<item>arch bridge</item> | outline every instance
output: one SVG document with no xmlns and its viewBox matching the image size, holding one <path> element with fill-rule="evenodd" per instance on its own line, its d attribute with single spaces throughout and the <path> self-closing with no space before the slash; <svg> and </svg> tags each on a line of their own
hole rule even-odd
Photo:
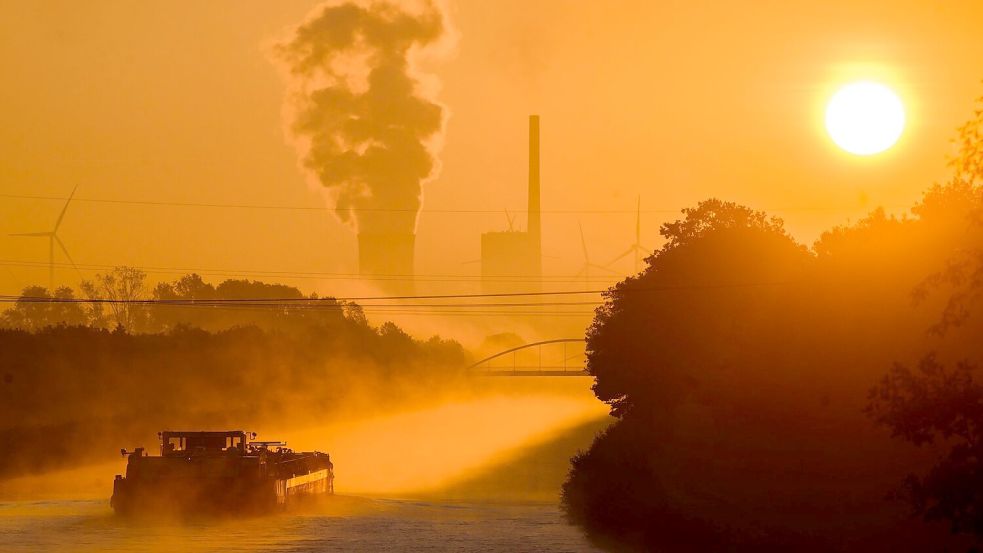
<svg viewBox="0 0 983 553">
<path fill-rule="evenodd" d="M 550 376 L 583 377 L 589 376 L 585 370 L 585 338 L 559 338 L 530 343 L 504 350 L 480 360 L 465 369 L 473 374 L 483 376 Z"/>
</svg>

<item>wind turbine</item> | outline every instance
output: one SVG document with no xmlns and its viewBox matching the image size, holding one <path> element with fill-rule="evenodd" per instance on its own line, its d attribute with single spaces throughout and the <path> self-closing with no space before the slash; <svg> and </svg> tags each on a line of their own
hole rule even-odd
<svg viewBox="0 0 983 553">
<path fill-rule="evenodd" d="M 608 263 L 605 267 L 609 267 L 629 255 L 634 254 L 634 271 L 637 275 L 639 271 L 639 266 L 643 255 L 652 251 L 640 244 L 640 195 L 638 198 L 636 212 L 636 225 L 635 240 L 633 244 L 624 252 Z"/>
<path fill-rule="evenodd" d="M 609 273 L 615 273 L 607 267 L 595 264 L 590 261 L 589 255 L 583 231 L 582 224 L 578 223 L 580 234 L 584 263 L 581 268 L 576 274 L 575 276 L 579 276 L 583 275 L 585 279 L 585 284 L 589 285 L 589 275 L 591 267 Z"/>
<path fill-rule="evenodd" d="M 55 244 L 57 244 L 66 257 L 78 273 L 78 268 L 64 244 L 58 236 L 57 233 L 63 220 L 68 207 L 77 189 L 76 184 L 62 209 L 56 221 L 53 230 L 46 232 L 22 233 L 9 234 L 10 236 L 25 237 L 35 237 L 48 238 L 49 242 L 49 289 L 50 293 L 54 294 L 54 258 Z"/>
</svg>

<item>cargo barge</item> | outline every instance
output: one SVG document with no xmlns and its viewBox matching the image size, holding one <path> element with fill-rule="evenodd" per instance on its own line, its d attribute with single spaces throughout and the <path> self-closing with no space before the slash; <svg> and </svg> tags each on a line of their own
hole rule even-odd
<svg viewBox="0 0 983 553">
<path fill-rule="evenodd" d="M 160 456 L 148 455 L 142 447 L 131 451 L 121 450 L 121 454 L 128 457 L 125 476 L 116 474 L 111 502 L 112 509 L 119 515 L 156 514 L 231 514 L 260 513 L 282 509 L 313 498 L 333 494 L 333 465 L 328 454 L 319 452 L 293 452 L 284 442 L 252 441 L 257 435 L 241 431 L 163 431 L 158 434 L 160 441 Z"/>
</svg>

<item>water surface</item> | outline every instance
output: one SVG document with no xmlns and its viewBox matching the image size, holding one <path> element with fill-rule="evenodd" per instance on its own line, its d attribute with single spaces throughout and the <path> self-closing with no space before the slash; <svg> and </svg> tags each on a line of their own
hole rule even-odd
<svg viewBox="0 0 983 553">
<path fill-rule="evenodd" d="M 174 551 L 202 552 L 255 551 L 297 552 L 334 551 L 595 551 L 579 530 L 564 521 L 556 504 L 488 504 L 354 498 L 340 496 L 328 500 L 324 506 L 297 513 L 289 513 L 239 520 L 196 522 L 154 521 L 127 521 L 114 517 L 105 500 L 13 502 L 0 503 L 0 550 L 9 553 L 48 551 L 84 552 L 93 551 L 126 551 L 141 552 Z"/>
</svg>

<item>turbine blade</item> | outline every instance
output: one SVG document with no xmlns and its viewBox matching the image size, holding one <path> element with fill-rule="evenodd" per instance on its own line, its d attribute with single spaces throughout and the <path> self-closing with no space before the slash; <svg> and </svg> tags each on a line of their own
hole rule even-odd
<svg viewBox="0 0 983 553">
<path fill-rule="evenodd" d="M 618 272 L 607 267 L 594 264 L 590 264 L 590 267 L 592 267 L 606 272 L 612 274 L 619 274 Z"/>
<path fill-rule="evenodd" d="M 634 247 L 630 247 L 630 248 L 607 263 L 605 266 L 610 266 L 628 256 L 636 251 Z"/>
<path fill-rule="evenodd" d="M 50 232 L 37 232 L 33 233 L 19 233 L 9 234 L 9 236 L 26 237 L 49 237 L 53 234 Z"/>
<path fill-rule="evenodd" d="M 70 262 L 77 273 L 81 276 L 81 274 L 76 264 L 63 243 L 57 236 L 54 235 L 52 236 L 66 257 Z"/>
<path fill-rule="evenodd" d="M 640 194 L 637 199 L 636 218 L 636 244 L 640 243 Z"/>
<path fill-rule="evenodd" d="M 70 203 L 73 198 L 78 186 L 77 184 L 73 189 L 71 193 L 59 215 L 57 219 L 52 233 L 56 233 L 60 226 Z"/>
<path fill-rule="evenodd" d="M 585 262 L 589 264 L 589 257 L 585 239 L 582 224 L 578 222 L 578 226 L 579 228 L 582 248 L 582 252 L 584 257 Z"/>
</svg>

